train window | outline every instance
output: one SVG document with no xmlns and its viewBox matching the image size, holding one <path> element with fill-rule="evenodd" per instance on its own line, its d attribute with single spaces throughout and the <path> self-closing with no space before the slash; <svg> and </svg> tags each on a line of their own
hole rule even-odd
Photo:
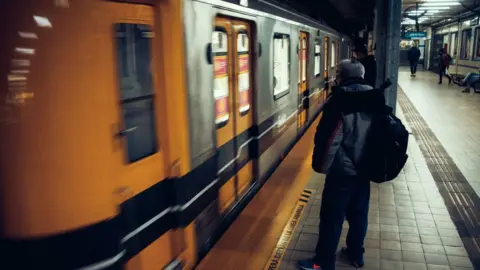
<svg viewBox="0 0 480 270">
<path fill-rule="evenodd" d="M 329 46 L 329 37 L 325 37 L 324 40 L 324 76 L 327 77 L 328 75 L 328 61 L 329 57 L 331 57 L 328 52 Z"/>
<path fill-rule="evenodd" d="M 462 31 L 462 32 L 461 53 L 460 58 L 465 60 L 470 58 L 471 46 L 471 39 L 472 31 L 471 29 L 467 29 Z"/>
<path fill-rule="evenodd" d="M 480 60 L 480 27 L 477 27 L 475 30 L 475 40 L 474 59 L 476 60 Z"/>
<path fill-rule="evenodd" d="M 336 43 L 334 42 L 332 42 L 331 51 L 331 67 L 333 68 L 335 66 L 336 60 Z"/>
<path fill-rule="evenodd" d="M 457 33 L 452 33 L 451 36 L 451 40 L 452 44 L 450 46 L 450 54 L 452 57 L 456 55 L 457 53 L 457 48 L 458 38 Z"/>
<path fill-rule="evenodd" d="M 126 140 L 128 161 L 134 162 L 156 153 L 158 148 L 156 133 L 154 109 L 154 93 L 151 66 L 151 39 L 153 34 L 149 25 L 141 24 L 120 23 L 115 25 L 116 43 L 116 52 L 118 60 L 118 66 L 121 106 L 123 112 L 124 128 Z"/>
<path fill-rule="evenodd" d="M 237 38 L 237 48 L 239 68 L 238 83 L 238 88 L 240 99 L 240 105 L 238 109 L 241 114 L 247 112 L 250 108 L 249 94 L 250 86 L 249 61 L 249 39 L 247 33 L 238 33 Z"/>
<path fill-rule="evenodd" d="M 307 40 L 305 36 L 302 40 L 302 55 L 301 53 L 302 59 L 302 79 L 303 83 L 306 79 L 307 59 Z"/>
<path fill-rule="evenodd" d="M 315 45 L 315 61 L 314 70 L 315 76 L 320 76 L 321 70 L 320 66 L 321 64 L 321 47 L 320 43 L 317 42 Z"/>
<path fill-rule="evenodd" d="M 273 62 L 273 71 L 274 79 L 273 77 L 274 91 L 274 98 L 277 99 L 283 96 L 289 92 L 290 86 L 290 39 L 289 35 L 276 33 L 274 36 L 273 49 L 274 53 Z"/>
<path fill-rule="evenodd" d="M 215 101 L 215 122 L 217 125 L 226 123 L 229 119 L 230 116 L 228 100 L 229 92 L 229 86 L 228 63 L 228 40 L 227 33 L 222 29 L 218 29 L 212 33 L 212 51 L 214 58 L 214 86 L 213 93 Z"/>
</svg>

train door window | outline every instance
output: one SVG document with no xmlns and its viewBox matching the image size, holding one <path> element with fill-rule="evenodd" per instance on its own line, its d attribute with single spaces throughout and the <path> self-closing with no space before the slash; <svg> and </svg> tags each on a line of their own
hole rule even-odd
<svg viewBox="0 0 480 270">
<path fill-rule="evenodd" d="M 480 60 L 480 27 L 477 27 L 475 30 L 475 43 L 474 52 L 473 57 L 474 55 L 474 60 Z"/>
<path fill-rule="evenodd" d="M 331 67 L 333 68 L 335 65 L 337 55 L 336 54 L 336 43 L 334 42 L 332 42 L 331 49 Z"/>
<path fill-rule="evenodd" d="M 456 32 L 452 34 L 453 46 L 451 46 L 453 50 L 452 49 L 451 56 L 457 56 L 458 54 L 458 33 Z"/>
<path fill-rule="evenodd" d="M 461 51 L 461 55 L 460 59 L 462 59 L 466 60 L 470 58 L 471 44 L 471 39 L 472 31 L 471 29 L 467 29 L 462 31 L 462 36 Z"/>
<path fill-rule="evenodd" d="M 250 71 L 249 50 L 249 40 L 247 32 L 241 32 L 237 34 L 237 43 L 238 65 L 239 71 L 238 80 L 238 84 L 239 98 L 240 104 L 238 109 L 241 115 L 242 115 L 248 112 L 250 108 L 250 76 L 249 69 Z"/>
<path fill-rule="evenodd" d="M 302 55 L 301 53 L 302 61 L 302 82 L 305 82 L 306 80 L 307 59 L 307 41 L 306 34 L 303 34 L 302 43 Z"/>
<path fill-rule="evenodd" d="M 133 162 L 154 154 L 158 150 L 153 102 L 154 98 L 154 93 L 151 66 L 151 39 L 153 35 L 150 26 L 142 24 L 119 23 L 115 25 L 116 43 L 116 50 L 118 61 L 118 71 L 120 79 L 120 89 L 121 105 L 123 113 L 124 127 L 123 133 L 126 137 L 127 151 L 127 157 L 129 162 Z"/>
<path fill-rule="evenodd" d="M 213 94 L 215 101 L 215 123 L 218 127 L 224 124 L 230 119 L 229 104 L 229 86 L 228 63 L 228 43 L 226 31 L 218 27 L 212 34 L 212 52 L 214 59 L 214 85 Z"/>
<path fill-rule="evenodd" d="M 302 39 L 302 35 L 301 33 L 299 37 L 298 50 L 298 83 L 300 87 L 301 81 L 302 83 L 301 77 L 302 79 Z"/>
<path fill-rule="evenodd" d="M 329 51 L 329 37 L 325 37 L 324 40 L 324 77 L 327 77 L 328 75 L 328 60 L 330 56 Z"/>
<path fill-rule="evenodd" d="M 320 76 L 321 70 L 320 66 L 321 64 L 321 46 L 319 42 L 318 41 L 315 45 L 315 57 L 314 72 L 316 77 Z"/>
<path fill-rule="evenodd" d="M 450 43 L 449 40 L 450 39 L 450 35 L 446 34 L 443 36 L 443 42 L 445 47 L 444 47 L 446 50 L 447 53 L 448 51 L 447 49 Z"/>
<path fill-rule="evenodd" d="M 452 33 L 451 35 L 450 42 L 451 40 L 450 46 L 450 50 L 449 52 L 452 57 L 457 53 L 455 52 L 456 48 L 457 37 L 456 33 Z"/>
<path fill-rule="evenodd" d="M 285 95 L 289 92 L 290 86 L 290 39 L 289 35 L 276 33 L 274 35 L 273 50 L 274 48 L 273 67 L 273 72 L 274 98 L 277 99 Z"/>
<path fill-rule="evenodd" d="M 335 65 L 338 64 L 341 59 L 341 52 L 340 47 L 341 49 L 341 45 L 340 43 L 337 47 L 336 45 L 337 54 L 336 52 L 337 58 L 335 64 Z"/>
</svg>

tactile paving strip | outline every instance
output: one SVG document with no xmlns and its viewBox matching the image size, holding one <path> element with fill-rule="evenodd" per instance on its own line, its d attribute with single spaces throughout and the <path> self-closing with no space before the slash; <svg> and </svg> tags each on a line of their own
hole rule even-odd
<svg viewBox="0 0 480 270">
<path fill-rule="evenodd" d="M 463 242 L 475 269 L 480 269 L 480 198 L 466 179 L 430 128 L 403 91 L 399 85 L 398 90 L 398 101 L 404 113 L 406 119 L 417 141 L 421 151 L 427 161 L 427 165 L 443 198 L 444 202 Z"/>
</svg>

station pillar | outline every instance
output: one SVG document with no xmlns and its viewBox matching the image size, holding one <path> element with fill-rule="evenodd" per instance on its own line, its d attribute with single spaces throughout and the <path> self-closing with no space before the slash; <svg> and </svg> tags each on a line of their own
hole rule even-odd
<svg viewBox="0 0 480 270">
<path fill-rule="evenodd" d="M 396 109 L 398 78 L 399 58 L 399 53 L 401 29 L 401 10 L 402 0 L 376 0 L 374 34 L 374 44 L 376 44 L 376 49 L 375 53 L 377 64 L 377 78 L 376 82 L 378 88 L 387 79 L 391 79 L 392 85 L 385 91 L 386 103 L 395 110 Z"/>
</svg>

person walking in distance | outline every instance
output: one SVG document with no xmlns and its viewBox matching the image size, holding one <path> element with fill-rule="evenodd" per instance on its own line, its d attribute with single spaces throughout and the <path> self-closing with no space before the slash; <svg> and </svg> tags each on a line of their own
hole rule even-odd
<svg viewBox="0 0 480 270">
<path fill-rule="evenodd" d="M 414 43 L 414 45 L 408 50 L 408 54 L 407 56 L 410 63 L 411 75 L 411 77 L 415 77 L 416 72 L 418 63 L 418 61 L 421 55 L 420 50 L 416 47 L 416 43 Z"/>
<path fill-rule="evenodd" d="M 448 69 L 450 65 L 450 63 L 452 59 L 450 55 L 446 53 L 447 52 L 443 49 L 440 49 L 439 54 L 439 58 L 438 56 L 439 62 L 439 80 L 438 84 L 442 84 L 442 80 L 443 76 L 446 76 L 449 80 L 449 85 L 452 81 L 452 79 L 448 74 Z"/>
<path fill-rule="evenodd" d="M 314 258 L 302 260 L 298 262 L 299 269 L 308 270 L 318 269 L 331 270 L 335 269 L 336 255 L 337 248 L 345 217 L 349 223 L 349 229 L 346 242 L 346 247 L 340 251 L 354 267 L 360 267 L 364 266 L 364 241 L 367 233 L 370 192 L 370 179 L 363 177 L 354 164 L 360 164 L 367 141 L 367 134 L 373 122 L 373 113 L 385 109 L 385 99 L 382 91 L 374 89 L 365 78 L 365 68 L 357 59 L 345 59 L 338 64 L 336 77 L 338 85 L 332 87 L 332 95 L 323 108 L 323 116 L 317 128 L 314 141 L 314 148 L 312 160 L 312 167 L 315 172 L 327 174 L 322 197 L 320 216 L 319 235 Z"/>
</svg>

